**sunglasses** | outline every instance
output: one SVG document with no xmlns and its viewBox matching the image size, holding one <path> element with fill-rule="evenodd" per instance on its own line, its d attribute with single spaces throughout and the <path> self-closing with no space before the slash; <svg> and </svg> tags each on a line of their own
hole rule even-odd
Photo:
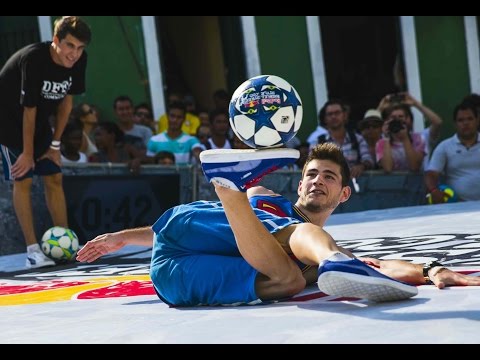
<svg viewBox="0 0 480 360">
<path fill-rule="evenodd" d="M 147 112 L 137 112 L 134 114 L 138 117 L 149 118 L 150 116 L 151 115 Z"/>
<path fill-rule="evenodd" d="M 363 130 L 373 128 L 380 128 L 382 125 L 382 123 L 378 122 L 374 121 L 376 122 L 371 122 L 365 123 L 360 126 L 360 130 Z"/>
</svg>

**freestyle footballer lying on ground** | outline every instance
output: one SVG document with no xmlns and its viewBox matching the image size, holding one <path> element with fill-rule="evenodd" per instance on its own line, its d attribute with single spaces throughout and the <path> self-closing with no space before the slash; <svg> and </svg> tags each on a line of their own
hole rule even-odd
<svg viewBox="0 0 480 360">
<path fill-rule="evenodd" d="M 290 297 L 302 291 L 306 285 L 317 282 L 320 290 L 329 295 L 361 298 L 379 302 L 407 299 L 418 294 L 415 284 L 425 284 L 429 279 L 439 288 L 454 285 L 480 285 L 480 278 L 463 275 L 452 271 L 436 263 L 427 266 L 424 277 L 424 266 L 397 260 L 385 261 L 374 259 L 356 259 L 353 254 L 337 245 L 332 237 L 321 228 L 339 203 L 347 201 L 351 193 L 348 183 L 350 176 L 348 166 L 339 148 L 330 142 L 314 148 L 307 159 L 298 188 L 299 199 L 294 205 L 262 188 L 254 188 L 250 191 L 255 208 L 251 206 L 246 191 L 264 175 L 293 162 L 298 158 L 298 151 L 289 149 L 245 150 L 209 150 L 201 153 L 202 168 L 209 181 L 213 183 L 220 202 L 200 201 L 171 208 L 162 215 L 152 227 L 133 229 L 101 235 L 90 241 L 80 250 L 77 257 L 79 261 L 91 262 L 128 244 L 149 246 L 153 244 L 150 274 L 156 292 L 163 301 L 174 306 L 252 304 Z M 270 206 L 266 206 L 257 195 L 269 196 Z M 269 208 L 271 213 L 257 208 Z"/>
</svg>

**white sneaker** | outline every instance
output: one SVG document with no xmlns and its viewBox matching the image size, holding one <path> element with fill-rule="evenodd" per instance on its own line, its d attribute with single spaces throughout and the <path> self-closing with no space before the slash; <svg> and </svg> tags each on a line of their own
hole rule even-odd
<svg viewBox="0 0 480 360">
<path fill-rule="evenodd" d="M 35 251 L 31 253 L 27 253 L 26 266 L 26 268 L 30 269 L 31 268 L 37 268 L 51 266 L 55 266 L 56 264 L 55 262 L 46 256 L 43 252 L 39 251 Z"/>
</svg>

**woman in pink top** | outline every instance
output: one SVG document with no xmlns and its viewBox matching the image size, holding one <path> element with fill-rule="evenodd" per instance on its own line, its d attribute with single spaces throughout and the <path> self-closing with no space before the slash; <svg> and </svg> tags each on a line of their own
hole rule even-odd
<svg viewBox="0 0 480 360">
<path fill-rule="evenodd" d="M 387 173 L 393 171 L 408 171 L 417 172 L 421 169 L 424 156 L 425 156 L 425 144 L 421 134 L 412 132 L 413 122 L 413 116 L 409 106 L 404 103 L 398 103 L 389 107 L 384 110 L 382 115 L 385 120 L 382 128 L 383 136 L 376 144 L 376 154 L 378 163 Z"/>
</svg>

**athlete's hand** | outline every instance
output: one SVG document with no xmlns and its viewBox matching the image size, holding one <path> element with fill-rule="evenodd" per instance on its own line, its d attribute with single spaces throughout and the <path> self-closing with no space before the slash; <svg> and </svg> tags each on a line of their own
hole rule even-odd
<svg viewBox="0 0 480 360">
<path fill-rule="evenodd" d="M 85 244 L 82 249 L 78 251 L 76 259 L 81 262 L 86 262 L 90 263 L 96 260 L 102 256 L 116 251 L 120 249 L 126 245 L 122 238 L 122 235 L 118 233 L 108 233 L 106 234 L 100 235 Z"/>
<path fill-rule="evenodd" d="M 373 258 L 361 257 L 360 260 L 384 274 L 395 279 L 412 284 L 424 284 L 422 267 L 418 264 L 414 264 L 400 260 L 381 260 Z M 480 286 L 480 277 L 464 275 L 453 271 L 444 267 L 434 267 L 429 272 L 430 278 L 437 288 L 441 289 L 450 286 Z"/>
<path fill-rule="evenodd" d="M 480 277 L 466 275 L 455 272 L 444 267 L 433 267 L 429 272 L 429 276 L 430 278 L 437 288 L 441 289 L 448 286 L 480 286 Z"/>
<path fill-rule="evenodd" d="M 61 160 L 61 154 L 60 150 L 56 150 L 49 148 L 38 160 L 46 159 L 47 158 L 54 162 L 54 163 L 60 167 L 62 165 Z"/>
<path fill-rule="evenodd" d="M 13 178 L 14 179 L 19 178 L 23 176 L 29 171 L 34 168 L 35 164 L 35 163 L 32 156 L 27 155 L 24 153 L 20 154 L 20 155 L 11 169 L 11 174 Z"/>
</svg>

